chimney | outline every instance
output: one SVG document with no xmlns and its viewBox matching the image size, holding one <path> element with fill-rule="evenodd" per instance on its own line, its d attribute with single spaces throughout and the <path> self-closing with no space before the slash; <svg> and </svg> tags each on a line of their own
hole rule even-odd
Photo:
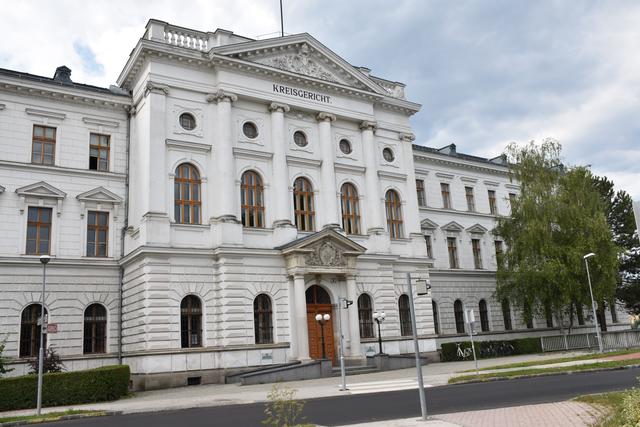
<svg viewBox="0 0 640 427">
<path fill-rule="evenodd" d="M 71 69 L 63 65 L 64 66 L 57 67 L 54 75 L 53 80 L 58 82 L 65 83 L 72 83 L 72 81 L 70 77 L 71 73 Z"/>
</svg>

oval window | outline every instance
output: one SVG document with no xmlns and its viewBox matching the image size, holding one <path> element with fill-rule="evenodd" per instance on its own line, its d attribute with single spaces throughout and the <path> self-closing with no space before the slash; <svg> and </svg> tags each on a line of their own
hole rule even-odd
<svg viewBox="0 0 640 427">
<path fill-rule="evenodd" d="M 351 143 L 346 139 L 341 139 L 339 143 L 339 147 L 342 153 L 347 154 L 351 154 L 352 150 Z"/>
<path fill-rule="evenodd" d="M 255 139 L 258 135 L 258 129 L 256 125 L 252 122 L 245 122 L 243 125 L 243 132 L 246 137 L 250 139 Z"/>
<path fill-rule="evenodd" d="M 383 158 L 388 162 L 393 162 L 395 158 L 393 151 L 389 148 L 384 148 L 383 151 Z"/>
<path fill-rule="evenodd" d="M 306 136 L 304 132 L 300 131 L 296 131 L 293 136 L 295 144 L 300 147 L 304 147 L 308 145 L 308 141 Z"/>
<path fill-rule="evenodd" d="M 192 114 L 188 113 L 184 113 L 180 115 L 179 120 L 181 127 L 186 130 L 190 131 L 195 129 L 196 127 L 196 122 L 195 118 Z"/>
</svg>

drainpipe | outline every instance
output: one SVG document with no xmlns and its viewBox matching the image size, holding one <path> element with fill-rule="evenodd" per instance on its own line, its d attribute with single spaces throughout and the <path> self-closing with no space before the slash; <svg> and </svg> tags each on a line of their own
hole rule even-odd
<svg viewBox="0 0 640 427">
<path fill-rule="evenodd" d="M 130 128 L 131 116 L 133 112 L 133 106 L 127 110 L 126 143 L 126 154 L 125 177 L 125 198 L 124 202 L 125 208 L 124 217 L 125 217 L 123 227 L 121 231 L 121 248 L 120 261 L 124 256 L 125 248 L 124 247 L 126 231 L 128 227 L 129 195 L 129 175 L 130 153 Z M 122 364 L 122 330 L 123 316 L 122 312 L 123 308 L 123 286 L 124 268 L 120 263 L 119 268 L 119 292 L 118 311 L 119 315 L 118 334 L 118 364 Z"/>
</svg>

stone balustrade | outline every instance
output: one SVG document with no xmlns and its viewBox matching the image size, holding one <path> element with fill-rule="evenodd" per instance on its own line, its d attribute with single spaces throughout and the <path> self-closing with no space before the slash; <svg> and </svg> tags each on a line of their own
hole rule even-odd
<svg viewBox="0 0 640 427">
<path fill-rule="evenodd" d="M 210 33 L 202 32 L 171 25 L 163 21 L 150 20 L 147 26 L 147 29 L 143 38 L 175 46 L 192 49 L 200 51 L 208 51 L 210 46 Z"/>
</svg>

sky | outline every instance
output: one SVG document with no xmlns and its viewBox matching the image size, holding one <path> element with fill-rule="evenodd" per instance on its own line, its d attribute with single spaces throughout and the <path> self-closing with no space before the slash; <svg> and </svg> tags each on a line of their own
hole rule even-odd
<svg viewBox="0 0 640 427">
<path fill-rule="evenodd" d="M 458 151 L 485 157 L 498 156 L 511 141 L 519 144 L 553 138 L 562 143 L 564 160 L 569 165 L 590 165 L 594 174 L 607 176 L 636 200 L 640 198 L 640 0 L 628 0 L 283 0 L 285 33 L 308 32 L 351 64 L 370 68 L 375 76 L 405 83 L 407 99 L 422 104 L 422 110 L 411 119 L 417 143 L 438 148 L 455 142 Z M 54 68 L 64 64 L 71 68 L 73 81 L 104 86 L 114 84 L 132 49 L 143 33 L 148 18 L 208 32 L 220 27 L 251 38 L 275 35 L 280 29 L 279 0 L 191 0 L 187 1 L 97 0 L 24 0 L 13 2 L 0 2 L 0 19 L 4 36 L 0 48 L 0 67 L 53 77 Z"/>
</svg>

